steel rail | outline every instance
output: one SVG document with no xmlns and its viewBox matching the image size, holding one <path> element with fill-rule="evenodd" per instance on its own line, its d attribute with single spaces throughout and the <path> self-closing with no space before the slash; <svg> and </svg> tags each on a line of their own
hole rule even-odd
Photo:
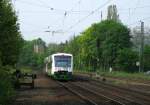
<svg viewBox="0 0 150 105">
<path fill-rule="evenodd" d="M 136 96 L 138 98 L 145 100 L 145 101 L 150 101 L 150 99 L 148 98 L 149 97 L 149 95 L 145 95 L 145 94 L 140 94 L 141 93 L 135 92 L 135 91 L 132 91 L 122 87 L 118 87 L 110 84 L 104 83 L 102 82 L 99 83 L 99 82 L 93 81 L 90 83 L 94 85 L 100 86 L 106 89 L 106 88 L 110 90 L 112 89 L 124 94 L 124 93 L 127 93 L 127 92 L 130 93 L 130 92 L 133 92 L 131 93 L 131 96 Z M 128 100 L 132 101 L 128 98 Z M 102 83 L 100 84 L 100 83 Z M 143 95 L 141 96 L 141 95 Z M 121 96 L 120 96 L 121 97 Z M 143 97 L 142 97 L 143 96 Z M 124 97 L 125 98 L 125 97 Z M 127 98 L 126 98 L 127 99 Z M 140 103 L 140 102 L 139 102 Z"/>
<path fill-rule="evenodd" d="M 98 95 L 96 96 L 102 97 L 108 100 L 110 100 L 105 103 L 107 104 L 107 102 L 111 102 L 110 103 L 109 105 L 112 103 L 112 105 L 115 105 L 113 104 L 118 105 L 127 105 L 125 104 L 120 102 L 114 99 L 113 99 L 101 94 L 99 94 L 96 92 L 89 89 L 76 84 L 69 82 L 69 85 L 75 86 L 79 88 L 80 89 L 82 89 L 88 91 L 93 94 Z M 86 97 L 82 94 L 81 94 L 77 91 L 74 90 L 70 87 L 65 85 L 64 83 L 58 82 L 58 83 L 71 92 L 76 95 L 83 99 L 85 101 L 93 105 L 100 105 L 98 104 L 92 100 Z"/>
<path fill-rule="evenodd" d="M 93 105 L 99 105 L 97 104 L 93 101 L 87 98 L 76 91 L 75 91 L 69 87 L 64 84 L 65 83 L 58 82 L 58 84 L 59 84 L 72 93 L 79 97 L 83 100 L 88 104 Z"/>
<path fill-rule="evenodd" d="M 116 101 L 117 99 L 116 98 L 120 99 L 121 100 L 117 102 L 119 102 L 124 103 L 120 101 L 123 100 L 125 105 L 131 103 L 133 103 L 137 105 L 141 105 L 140 104 L 128 98 L 124 97 L 123 96 L 111 93 L 110 94 L 107 90 L 108 94 L 115 96 L 116 97 L 114 97 Z M 99 90 L 100 91 L 106 91 L 106 90 L 100 87 L 96 87 L 96 86 L 93 87 L 94 84 L 92 85 L 88 83 L 84 84 L 82 84 L 79 82 L 80 85 L 85 85 L 85 86 L 90 88 L 94 90 L 95 89 Z M 110 97 L 108 96 L 104 95 L 107 97 Z M 100 92 L 99 93 L 100 95 Z M 125 103 L 126 102 L 128 103 Z"/>
<path fill-rule="evenodd" d="M 79 84 L 70 83 L 73 84 L 88 91 L 97 95 L 101 97 L 103 97 L 111 101 L 112 102 L 116 103 L 116 105 L 127 105 L 123 103 L 109 97 L 107 97 L 107 96 L 94 91 L 86 87 L 81 86 L 82 84 L 79 85 Z"/>
</svg>

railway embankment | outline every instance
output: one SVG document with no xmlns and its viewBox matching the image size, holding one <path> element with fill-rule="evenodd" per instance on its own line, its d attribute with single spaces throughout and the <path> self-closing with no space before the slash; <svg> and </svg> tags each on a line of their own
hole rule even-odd
<svg viewBox="0 0 150 105">
<path fill-rule="evenodd" d="M 87 72 L 75 72 L 74 74 L 81 77 L 84 77 L 98 81 L 102 82 L 100 81 L 102 81 L 106 83 L 121 87 L 122 87 L 133 90 L 142 92 L 143 93 L 150 94 L 150 75 L 140 74 L 142 73 L 138 74 L 139 73 L 135 74 L 131 74 L 125 73 L 125 75 L 122 74 L 124 73 L 117 73 L 119 74 L 115 73 L 116 74 L 110 73 L 105 73 L 107 72 L 99 74 L 95 73 Z"/>
</svg>

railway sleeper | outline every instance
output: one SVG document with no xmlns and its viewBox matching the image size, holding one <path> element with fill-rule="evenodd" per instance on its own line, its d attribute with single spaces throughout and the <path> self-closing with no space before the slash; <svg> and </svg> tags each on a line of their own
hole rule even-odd
<svg viewBox="0 0 150 105">
<path fill-rule="evenodd" d="M 112 100 L 110 100 L 106 102 L 105 105 L 123 105 L 125 104 L 118 103 Z"/>
<path fill-rule="evenodd" d="M 126 105 L 141 105 L 141 104 L 133 102 L 130 102 Z"/>
</svg>

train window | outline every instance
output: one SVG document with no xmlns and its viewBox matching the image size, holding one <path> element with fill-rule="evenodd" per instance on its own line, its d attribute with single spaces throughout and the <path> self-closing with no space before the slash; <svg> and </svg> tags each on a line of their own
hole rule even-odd
<svg viewBox="0 0 150 105">
<path fill-rule="evenodd" d="M 55 66 L 58 67 L 71 67 L 71 56 L 55 56 Z"/>
</svg>

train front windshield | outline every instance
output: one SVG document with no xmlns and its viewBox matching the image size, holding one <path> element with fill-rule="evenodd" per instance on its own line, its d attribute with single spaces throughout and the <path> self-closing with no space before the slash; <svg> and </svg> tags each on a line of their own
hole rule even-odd
<svg viewBox="0 0 150 105">
<path fill-rule="evenodd" d="M 55 61 L 55 67 L 71 67 L 71 56 L 56 56 L 54 57 Z"/>
</svg>

